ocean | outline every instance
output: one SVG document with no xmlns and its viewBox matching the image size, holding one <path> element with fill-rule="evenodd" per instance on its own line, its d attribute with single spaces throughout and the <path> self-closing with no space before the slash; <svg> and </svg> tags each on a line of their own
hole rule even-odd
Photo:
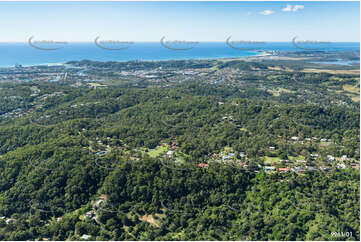
<svg viewBox="0 0 361 242">
<path fill-rule="evenodd" d="M 1 55 L 0 62 L 0 67 L 12 67 L 18 64 L 25 66 L 36 65 L 43 65 L 61 63 L 76 60 L 113 61 L 152 60 L 170 60 L 203 59 L 226 58 L 233 58 L 244 57 L 262 54 L 263 51 L 304 51 L 307 50 L 296 46 L 290 42 L 281 42 L 259 43 L 248 45 L 234 43 L 229 45 L 225 42 L 205 42 L 195 43 L 191 46 L 188 44 L 182 44 L 187 48 L 178 48 L 183 45 L 171 44 L 163 45 L 159 42 L 137 42 L 125 44 L 103 44 L 100 47 L 94 43 L 75 43 L 39 44 L 32 46 L 28 43 L 0 43 L 0 51 Z M 312 50 L 335 51 L 360 50 L 360 43 L 356 42 L 335 42 L 327 45 L 311 46 Z M 44 50 L 51 47 L 55 47 L 60 49 Z M 46 47 L 41 49 L 35 46 Z M 117 47 L 121 48 L 117 50 L 112 50 Z"/>
</svg>

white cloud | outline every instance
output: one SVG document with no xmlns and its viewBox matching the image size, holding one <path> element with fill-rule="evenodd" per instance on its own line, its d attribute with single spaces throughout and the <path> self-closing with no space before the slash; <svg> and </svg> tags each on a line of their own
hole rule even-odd
<svg viewBox="0 0 361 242">
<path fill-rule="evenodd" d="M 304 9 L 304 5 L 294 5 L 292 8 L 292 5 L 287 4 L 287 6 L 281 10 L 285 12 L 289 12 L 293 11 L 291 12 L 296 12 L 301 9 Z"/>
<path fill-rule="evenodd" d="M 281 10 L 287 12 L 292 11 L 292 6 L 288 4 L 287 5 L 287 6 Z"/>
<path fill-rule="evenodd" d="M 270 15 L 274 13 L 274 11 L 270 10 L 265 10 L 261 12 L 260 13 L 260 14 L 265 15 Z"/>
<path fill-rule="evenodd" d="M 299 10 L 300 9 L 304 9 L 304 6 L 302 5 L 295 5 L 293 8 L 294 13 L 295 12 Z"/>
</svg>

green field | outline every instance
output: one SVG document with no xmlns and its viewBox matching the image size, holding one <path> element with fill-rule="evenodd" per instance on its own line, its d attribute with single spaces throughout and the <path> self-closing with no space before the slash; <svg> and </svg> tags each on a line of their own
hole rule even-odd
<svg viewBox="0 0 361 242">
<path fill-rule="evenodd" d="M 273 157 L 265 156 L 264 159 L 264 163 L 268 165 L 275 163 L 277 163 L 281 160 L 280 157 Z"/>
<path fill-rule="evenodd" d="M 158 146 L 154 149 L 149 151 L 148 154 L 152 157 L 158 157 L 163 154 L 164 154 L 168 151 L 169 147 L 167 144 L 167 146 L 163 145 L 165 146 Z"/>
</svg>

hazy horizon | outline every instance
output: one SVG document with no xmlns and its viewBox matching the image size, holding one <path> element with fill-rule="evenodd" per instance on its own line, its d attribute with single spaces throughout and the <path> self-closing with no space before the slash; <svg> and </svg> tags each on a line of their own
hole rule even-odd
<svg viewBox="0 0 361 242">
<path fill-rule="evenodd" d="M 231 35 L 234 40 L 252 40 L 274 42 L 290 41 L 294 37 L 298 35 L 300 39 L 336 42 L 360 42 L 360 2 L 297 2 L 291 1 L 289 2 L 0 2 L 0 26 L 1 30 L 0 42 L 27 42 L 29 37 L 33 35 L 36 39 L 75 42 L 86 42 L 91 41 L 97 36 L 107 40 L 137 41 L 146 42 L 158 42 L 163 35 L 172 40 L 182 40 L 204 42 L 221 42 Z"/>
</svg>

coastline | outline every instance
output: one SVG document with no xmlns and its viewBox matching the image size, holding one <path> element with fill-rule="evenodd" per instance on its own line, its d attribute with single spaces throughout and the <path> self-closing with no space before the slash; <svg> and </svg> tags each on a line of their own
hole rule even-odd
<svg viewBox="0 0 361 242">
<path fill-rule="evenodd" d="M 261 52 L 249 52 L 254 54 L 250 55 L 234 57 L 226 57 L 206 58 L 208 57 L 202 58 L 190 58 L 168 59 L 156 59 L 134 60 L 115 60 L 99 61 L 100 62 L 122 62 L 122 63 L 134 61 L 147 62 L 153 62 L 170 61 L 199 60 L 219 60 L 223 61 L 240 60 L 246 60 L 249 58 L 257 58 L 257 59 L 273 55 L 268 51 L 265 51 Z M 26 64 L 22 65 L 20 62 L 19 66 L 20 65 L 23 67 L 32 67 L 45 66 L 49 67 L 56 66 L 66 66 L 68 62 L 75 61 L 79 61 L 86 60 L 88 59 L 84 59 L 80 60 L 70 60 L 63 62 L 44 63 L 30 64 Z M 15 68 L 15 65 L 7 65 L 5 66 L 0 66 L 0 68 Z M 97 61 L 99 60 L 89 60 L 92 61 Z"/>
</svg>

